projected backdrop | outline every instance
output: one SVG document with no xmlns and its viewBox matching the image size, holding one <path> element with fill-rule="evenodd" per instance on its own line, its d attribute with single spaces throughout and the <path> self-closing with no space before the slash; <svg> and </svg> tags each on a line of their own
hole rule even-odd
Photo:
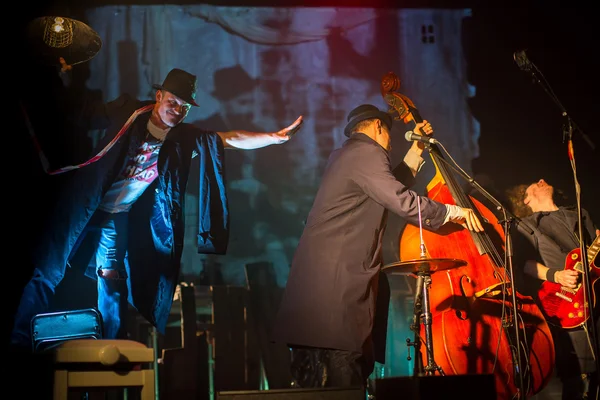
<svg viewBox="0 0 600 400">
<path fill-rule="evenodd" d="M 300 114 L 306 118 L 303 127 L 288 144 L 247 152 L 226 151 L 226 173 L 231 212 L 231 238 L 228 254 L 224 256 L 204 256 L 196 253 L 195 225 L 197 221 L 197 201 L 187 201 L 186 238 L 182 269 L 185 279 L 234 285 L 245 285 L 244 265 L 256 262 L 272 262 L 278 286 L 284 287 L 290 263 L 329 153 L 344 142 L 343 129 L 347 113 L 358 104 L 369 103 L 386 108 L 379 87 L 382 76 L 391 70 L 402 79 L 401 91 L 413 100 L 424 118 L 433 124 L 436 136 L 464 169 L 470 172 L 471 160 L 477 156 L 478 125 L 467 107 L 467 99 L 476 93 L 467 81 L 461 43 L 461 27 L 470 10 L 327 8 L 251 8 L 167 5 L 163 6 L 109 6 L 89 10 L 86 14 L 89 25 L 98 32 L 103 41 L 103 48 L 90 62 L 89 88 L 100 91 L 106 101 L 126 92 L 143 99 L 153 97 L 152 83 L 160 83 L 171 67 L 182 68 L 198 76 L 198 108 L 193 108 L 187 120 L 206 129 L 271 131 L 287 126 Z M 391 356 L 385 368 L 395 374 L 409 374 L 406 358 L 398 355 L 406 353 L 405 334 L 395 334 L 389 340 Z M 399 260 L 397 241 L 403 222 L 391 215 L 386 234 L 385 251 L 386 263 Z M 399 163 L 410 144 L 402 137 L 408 127 L 398 121 L 393 130 L 392 162 Z M 411 312 L 393 300 L 392 307 L 397 308 L 389 329 L 408 330 L 405 319 Z M 411 284 L 405 280 L 391 283 L 394 298 L 411 298 Z M 418 177 L 417 190 L 421 190 L 433 175 L 433 165 L 429 160 Z M 198 187 L 188 187 L 187 197 L 196 196 Z"/>
</svg>

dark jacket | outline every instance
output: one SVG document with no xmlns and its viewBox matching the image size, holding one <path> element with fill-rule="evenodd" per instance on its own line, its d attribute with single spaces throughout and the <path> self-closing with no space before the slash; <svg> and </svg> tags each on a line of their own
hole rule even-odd
<svg viewBox="0 0 600 400">
<path fill-rule="evenodd" d="M 229 225 L 228 209 L 225 185 L 223 180 L 224 152 L 222 141 L 216 132 L 206 131 L 182 122 L 170 131 L 160 151 L 158 161 L 158 176 L 133 206 L 129 213 L 129 240 L 126 262 L 129 278 L 131 304 L 151 323 L 164 333 L 179 275 L 184 238 L 184 198 L 193 152 L 199 157 L 199 210 L 198 253 L 224 254 L 227 248 Z M 138 116 L 129 129 L 104 156 L 97 161 L 73 172 L 62 198 L 60 221 L 60 226 L 51 227 L 52 236 L 50 248 L 63 248 L 70 242 L 78 239 L 116 176 L 125 164 L 128 147 L 140 140 L 133 132 L 145 130 L 135 128 L 137 124 L 147 124 L 151 111 Z M 89 116 L 80 128 L 104 130 L 104 135 L 97 147 L 101 150 L 113 139 L 135 110 L 152 103 L 137 101 L 126 94 L 109 103 L 95 106 L 93 110 L 84 114 Z M 94 268 L 88 268 L 87 275 L 96 278 Z"/>
<path fill-rule="evenodd" d="M 520 234 L 514 237 L 515 245 L 515 265 L 520 266 L 519 273 L 526 260 L 534 260 L 541 263 L 549 268 L 563 270 L 566 264 L 566 257 L 571 250 L 579 247 L 577 235 L 579 230 L 577 211 L 575 207 L 567 207 L 561 206 L 558 211 L 548 212 L 537 212 L 523 219 L 517 226 Z M 584 241 L 588 246 L 595 237 L 595 231 L 596 227 L 587 211 L 583 208 L 582 215 Z M 529 295 L 535 295 L 542 281 L 523 275 L 521 284 L 523 291 Z M 565 217 L 557 218 L 555 213 L 559 213 Z M 540 224 L 543 218 L 545 223 Z"/>
<path fill-rule="evenodd" d="M 331 154 L 315 199 L 293 259 L 290 273 L 272 334 L 272 340 L 288 344 L 345 350 L 366 353 L 372 353 L 371 333 L 375 328 L 375 319 L 386 324 L 389 302 L 378 299 L 379 272 L 382 266 L 382 240 L 386 224 L 387 210 L 394 212 L 411 223 L 418 223 L 417 195 L 393 176 L 388 152 L 366 135 L 355 134 Z M 443 222 L 447 207 L 423 197 L 421 207 L 425 229 L 437 229 Z M 375 342 L 374 359 L 383 363 L 385 352 L 385 334 L 379 334 L 380 341 Z M 404 163 L 404 174 L 412 178 L 410 171 Z M 374 354 L 366 354 L 369 359 Z"/>
</svg>

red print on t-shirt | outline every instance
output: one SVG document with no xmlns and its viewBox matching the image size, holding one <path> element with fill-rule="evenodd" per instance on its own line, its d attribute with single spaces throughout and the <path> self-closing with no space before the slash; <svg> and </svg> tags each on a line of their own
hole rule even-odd
<svg viewBox="0 0 600 400">
<path fill-rule="evenodd" d="M 130 158 L 124 170 L 124 175 L 125 179 L 132 180 L 151 182 L 157 173 L 157 157 L 160 144 L 151 144 L 147 142 L 143 142 L 138 149 L 135 156 Z"/>
</svg>

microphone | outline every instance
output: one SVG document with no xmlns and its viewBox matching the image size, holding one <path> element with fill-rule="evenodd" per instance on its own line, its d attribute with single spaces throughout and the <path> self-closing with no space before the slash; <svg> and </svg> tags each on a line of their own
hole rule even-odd
<svg viewBox="0 0 600 400">
<path fill-rule="evenodd" d="M 532 63 L 530 61 L 527 57 L 525 50 L 522 50 L 517 52 L 513 53 L 513 57 L 516 63 L 521 70 L 526 71 L 530 71 Z"/>
<path fill-rule="evenodd" d="M 419 141 L 428 144 L 436 144 L 439 142 L 435 139 L 430 137 L 417 134 L 416 134 L 412 131 L 407 131 L 405 134 L 405 139 L 408 141 Z"/>
</svg>

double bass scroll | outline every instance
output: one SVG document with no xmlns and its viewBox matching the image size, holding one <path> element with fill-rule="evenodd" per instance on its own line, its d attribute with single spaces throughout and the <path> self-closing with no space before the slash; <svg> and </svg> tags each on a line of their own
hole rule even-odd
<svg viewBox="0 0 600 400">
<path fill-rule="evenodd" d="M 436 363 L 449 375 L 478 374 L 494 374 L 498 400 L 524 399 L 537 393 L 549 383 L 554 366 L 555 349 L 549 327 L 542 313 L 532 298 L 521 294 L 513 288 L 511 277 L 506 268 L 505 233 L 494 214 L 476 199 L 464 192 L 436 144 L 427 144 L 436 172 L 426 188 L 426 196 L 440 202 L 472 209 L 484 226 L 484 232 L 470 231 L 457 224 L 448 223 L 436 232 L 427 230 L 422 232 L 427 251 L 426 259 L 464 259 L 467 265 L 438 272 L 431 276 L 430 307 L 433 321 L 431 326 Z M 400 92 L 400 79 L 391 71 L 383 77 L 381 83 L 381 94 L 396 116 L 406 124 L 422 122 L 422 117 L 412 100 Z M 419 258 L 420 236 L 418 227 L 407 223 L 401 234 L 399 248 L 401 261 Z"/>
</svg>

